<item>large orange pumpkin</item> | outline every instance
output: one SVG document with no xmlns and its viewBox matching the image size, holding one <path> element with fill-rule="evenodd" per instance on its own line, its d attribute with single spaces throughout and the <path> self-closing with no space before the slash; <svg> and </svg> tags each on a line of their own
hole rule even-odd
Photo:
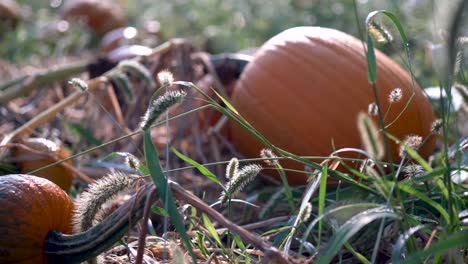
<svg viewBox="0 0 468 264">
<path fill-rule="evenodd" d="M 362 42 L 350 35 L 333 29 L 317 27 L 295 27 L 287 30 L 273 37 L 260 48 L 243 72 L 232 95 L 232 103 L 239 113 L 273 144 L 295 154 L 301 155 L 328 156 L 333 150 L 348 147 L 361 148 L 361 142 L 356 122 L 358 113 L 362 111 L 366 112 L 370 103 L 375 102 L 372 90 L 367 78 L 367 64 Z M 395 88 L 401 88 L 404 97 L 398 102 L 393 104 L 385 121 L 388 125 L 402 111 L 412 92 L 412 81 L 406 71 L 384 54 L 376 50 L 377 70 L 377 91 L 383 113 L 389 108 L 389 94 Z M 387 129 L 389 133 L 401 139 L 410 134 L 416 134 L 426 138 L 430 135 L 430 128 L 434 118 L 433 111 L 430 104 L 421 91 L 420 87 L 415 84 L 415 96 L 401 117 Z M 232 125 L 232 135 L 234 143 L 241 153 L 247 157 L 258 157 L 262 144 L 237 125 Z M 306 182 L 306 175 L 299 173 L 288 173 L 288 179 L 291 184 L 302 184 Z M 435 138 L 431 137 L 419 151 L 424 156 L 428 156 L 434 148 Z M 303 165 L 297 163 L 284 161 L 283 166 L 303 170 Z M 398 146 L 391 141 L 391 152 L 394 159 L 398 159 Z"/>
<path fill-rule="evenodd" d="M 39 263 L 48 263 L 44 251 L 44 242 L 49 231 L 56 230 L 66 233 L 71 233 L 71 222 L 74 205 L 70 197 L 58 186 L 46 179 L 29 175 L 8 175 L 6 176 L 0 176 L 0 212 L 1 217 L 0 226 L 0 263 L 34 264 Z"/>
</svg>

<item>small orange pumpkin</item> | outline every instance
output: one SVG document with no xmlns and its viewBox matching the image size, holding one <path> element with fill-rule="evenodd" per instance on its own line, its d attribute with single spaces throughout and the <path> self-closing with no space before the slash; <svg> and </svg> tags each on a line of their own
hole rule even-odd
<svg viewBox="0 0 468 264">
<path fill-rule="evenodd" d="M 232 103 L 239 113 L 273 144 L 295 154 L 311 156 L 328 156 L 333 150 L 346 147 L 361 148 L 361 142 L 357 126 L 357 116 L 360 111 L 366 112 L 370 103 L 374 102 L 373 92 L 367 78 L 367 64 L 362 42 L 352 36 L 337 30 L 318 27 L 296 27 L 285 31 L 277 35 L 264 44 L 256 53 L 254 58 L 242 73 L 232 95 Z M 404 97 L 398 102 L 392 105 L 384 123 L 389 124 L 402 111 L 412 92 L 412 81 L 410 76 L 396 63 L 376 49 L 377 73 L 377 91 L 383 114 L 389 109 L 389 93 L 396 88 L 401 88 Z M 401 140 L 408 134 L 416 134 L 425 137 L 430 136 L 430 129 L 434 116 L 431 106 L 419 87 L 415 83 L 415 95 L 408 107 L 397 121 L 386 130 Z M 236 124 L 231 126 L 233 140 L 239 151 L 247 157 L 258 157 L 262 144 Z M 298 173 L 288 173 L 288 179 L 291 184 L 305 184 L 307 175 Z M 420 150 L 421 154 L 426 157 L 432 152 L 435 144 L 435 137 L 431 136 Z M 290 161 L 284 161 L 284 167 L 303 170 L 303 165 Z M 392 141 L 390 145 L 392 157 L 398 159 L 398 146 Z"/>
<path fill-rule="evenodd" d="M 13 0 L 2 0 L 4 1 L 0 1 L 0 28 L 5 31 L 1 33 L 3 34 L 7 30 L 11 30 L 16 28 L 21 19 L 21 11 L 19 5 Z"/>
<path fill-rule="evenodd" d="M 92 31 L 98 34 L 104 34 L 112 30 L 123 26 L 127 22 L 121 7 L 113 1 L 103 0 L 75 0 L 73 1 L 68 1 L 63 7 L 61 11 L 61 15 L 64 19 L 71 20 L 82 19 Z"/>
<path fill-rule="evenodd" d="M 44 155 L 37 153 L 28 151 L 22 148 L 17 148 L 15 153 L 21 173 L 27 173 L 51 164 L 57 161 L 51 158 L 46 155 L 52 155 L 60 159 L 65 159 L 70 155 L 58 145 L 51 141 L 44 138 L 29 138 L 24 140 L 24 145 L 36 151 L 44 153 Z M 71 171 L 59 164 L 59 165 L 44 169 L 34 173 L 36 175 L 48 179 L 56 184 L 64 190 L 68 191 L 72 184 L 73 175 Z M 71 165 L 71 161 L 66 161 L 67 164 Z"/>
<path fill-rule="evenodd" d="M 4 176 L 0 176 L 0 214 L 3 218 L 0 222 L 0 263 L 34 264 L 39 263 L 48 263 L 43 249 L 45 240 L 49 231 L 56 230 L 66 233 L 71 233 L 72 229 L 71 222 L 74 206 L 70 197 L 58 186 L 46 179 L 29 175 L 8 175 Z"/>
</svg>

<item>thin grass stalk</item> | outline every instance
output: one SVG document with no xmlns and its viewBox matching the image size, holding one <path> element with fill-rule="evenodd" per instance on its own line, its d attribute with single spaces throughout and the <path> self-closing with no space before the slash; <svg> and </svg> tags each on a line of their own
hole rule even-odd
<svg viewBox="0 0 468 264">
<path fill-rule="evenodd" d="M 284 187 L 284 189 L 287 199 L 288 204 L 292 211 L 295 210 L 295 206 L 291 188 L 288 182 L 284 169 L 276 158 L 278 158 L 276 156 L 271 150 L 267 149 L 262 149 L 261 152 L 260 156 L 266 158 L 270 158 L 264 161 L 266 162 L 266 163 L 274 166 L 279 174 Z"/>
<path fill-rule="evenodd" d="M 284 157 L 301 163 L 314 169 L 321 170 L 322 166 L 316 163 L 312 162 L 297 155 L 293 154 L 273 145 L 260 133 L 241 116 L 236 112 L 230 104 L 224 98 L 220 98 L 228 105 L 229 111 L 218 103 L 212 98 L 194 84 L 190 82 L 175 81 L 174 84 L 178 84 L 194 89 L 202 95 L 215 109 L 223 114 L 247 131 L 253 136 L 260 140 L 264 144 L 266 148 L 269 148 Z M 360 183 L 349 177 L 344 176 L 342 173 L 335 170 L 330 170 L 329 173 L 332 176 L 344 181 L 352 184 L 360 188 L 372 193 L 376 193 L 376 191 L 369 187 L 365 185 Z"/>
<path fill-rule="evenodd" d="M 149 192 L 148 196 L 146 198 L 143 214 L 142 223 L 142 227 L 140 231 L 139 230 L 138 246 L 135 264 L 142 264 L 143 260 L 145 245 L 148 228 L 148 223 L 152 205 L 153 204 L 152 197 L 156 195 L 156 189 L 152 188 Z"/>
<path fill-rule="evenodd" d="M 465 13 L 467 5 L 467 1 L 460 0 L 456 6 L 453 16 L 451 16 L 452 20 L 449 26 L 448 52 L 449 58 L 449 70 L 446 82 L 440 84 L 441 90 L 445 83 L 446 93 L 450 103 L 451 101 L 451 87 L 453 82 L 452 75 L 455 71 L 456 59 L 459 47 L 457 44 L 458 38 L 462 25 L 463 17 Z M 444 108 L 443 100 L 441 95 L 442 117 L 442 128 L 443 132 L 442 135 L 444 143 L 444 160 L 449 170 L 444 175 L 444 181 L 450 194 L 452 190 L 452 183 L 450 175 L 450 168 L 448 138 L 448 120 L 450 112 L 450 105 Z M 449 232 L 451 233 L 457 230 L 456 224 L 458 223 L 458 219 L 454 204 L 453 197 L 450 195 L 447 201 L 449 209 L 449 213 L 451 221 L 449 224 Z"/>
<path fill-rule="evenodd" d="M 450 104 L 445 106 L 445 100 L 441 95 L 440 101 L 442 112 L 442 136 L 444 149 L 443 156 L 444 161 L 445 165 L 448 169 L 443 175 L 444 180 L 444 184 L 449 194 L 446 201 L 449 213 L 450 223 L 446 223 L 448 224 L 450 234 L 454 231 L 456 223 L 458 222 L 458 217 L 456 213 L 456 209 L 452 206 L 454 205 L 452 194 L 451 196 L 452 191 L 451 170 L 451 166 L 449 154 L 448 132 L 448 121 L 450 114 Z M 451 89 L 446 87 L 451 87 L 451 81 L 440 81 L 439 85 L 441 93 L 442 94 L 443 89 L 446 90 L 446 95 L 451 94 Z"/>
<path fill-rule="evenodd" d="M 378 118 L 384 137 L 384 141 L 387 154 L 390 163 L 393 163 L 393 159 L 390 152 L 389 143 L 389 139 L 385 129 L 394 123 L 404 112 L 415 95 L 415 84 L 414 75 L 412 71 L 410 62 L 408 65 L 412 82 L 412 93 L 407 103 L 404 108 L 395 119 L 386 126 L 385 126 L 377 94 L 376 79 L 377 72 L 376 70 L 375 57 L 373 49 L 373 42 L 369 33 L 367 33 L 367 39 L 368 49 L 366 53 L 368 60 L 369 74 L 375 101 L 378 107 Z M 385 11 L 375 11 L 370 13 L 366 19 L 366 30 L 372 18 L 379 13 L 383 13 L 391 19 L 397 27 L 400 33 L 404 47 L 405 52 L 408 58 L 410 59 L 408 43 L 402 27 L 397 18 L 389 12 Z M 396 190 L 396 198 L 400 205 L 401 206 L 400 211 L 402 213 L 403 221 L 402 221 L 405 229 L 409 229 L 409 222 L 407 222 L 407 218 L 403 201 L 402 202 L 399 187 Z M 373 251 L 372 262 L 376 261 L 376 249 L 378 248 L 379 240 L 377 240 Z M 415 250 L 416 248 L 414 239 L 409 241 L 410 250 Z M 383 218 L 379 230 L 378 236 L 382 235 L 385 218 Z M 398 185 L 397 173 L 394 182 L 394 186 Z M 392 174 L 395 173 L 393 166 L 391 168 Z M 401 163 L 398 170 L 398 172 L 401 168 Z M 375 67 L 372 71 L 371 67 Z"/>
<path fill-rule="evenodd" d="M 122 140 L 132 137 L 141 133 L 143 133 L 143 130 L 139 129 L 135 131 L 117 138 L 110 140 L 104 143 L 75 154 L 70 156 L 69 157 L 40 168 L 33 171 L 28 172 L 27 174 L 33 174 L 41 170 L 47 169 L 47 168 L 58 165 L 69 160 L 71 160 L 78 157 L 98 150 L 102 148 L 110 145 Z M 169 120 L 174 120 L 183 117 L 187 115 L 204 109 L 210 107 L 209 105 L 205 105 L 178 115 L 170 118 Z M 156 122 L 153 126 L 152 124 L 151 128 L 161 125 L 166 121 L 162 121 L 160 122 Z"/>
<path fill-rule="evenodd" d="M 63 100 L 59 102 L 50 108 L 44 111 L 40 114 L 31 120 L 7 135 L 0 141 L 0 147 L 19 137 L 23 137 L 32 131 L 32 130 L 46 122 L 55 116 L 59 112 L 66 108 L 70 104 L 81 98 L 85 93 L 86 95 L 85 91 L 76 91 Z M 105 75 L 92 79 L 88 81 L 88 87 L 87 91 L 92 91 L 97 88 L 99 84 L 108 82 L 109 80 Z M 172 46 L 172 42 L 170 41 L 165 43 L 164 43 L 154 49 L 148 57 L 168 51 Z M 51 80 L 47 79 L 35 84 L 34 83 L 34 88 L 47 83 Z M 139 56 L 131 60 L 136 61 L 142 60 L 140 56 Z M 0 157 L 4 156 L 6 153 L 0 151 Z M 57 75 L 61 76 L 62 72 L 58 71 Z M 110 69 L 107 73 L 111 72 L 114 69 Z"/>
<path fill-rule="evenodd" d="M 256 248 L 264 252 L 266 256 L 274 257 L 277 262 L 275 263 L 284 264 L 289 263 L 276 248 L 272 247 L 266 243 L 260 238 L 254 235 L 243 228 L 233 223 L 207 205 L 199 198 L 191 193 L 186 191 L 183 187 L 176 183 L 169 180 L 169 184 L 173 193 L 175 197 L 180 199 L 190 204 L 211 218 L 216 220 L 219 224 L 223 226 L 237 234 L 244 240 L 251 244 Z"/>
<path fill-rule="evenodd" d="M 50 108 L 49 108 L 29 121 L 5 136 L 1 141 L 0 146 L 8 143 L 15 138 L 22 137 L 30 133 L 37 127 L 49 120 L 72 103 L 86 94 L 86 91 L 79 90 L 74 92 L 64 99 Z M 99 84 L 107 82 L 107 78 L 103 77 L 95 79 L 88 84 L 88 89 L 91 91 L 97 88 Z"/>
</svg>

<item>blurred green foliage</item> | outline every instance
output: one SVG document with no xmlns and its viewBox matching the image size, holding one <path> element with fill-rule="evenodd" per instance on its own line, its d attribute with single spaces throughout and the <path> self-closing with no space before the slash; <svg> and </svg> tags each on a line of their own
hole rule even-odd
<svg viewBox="0 0 468 264">
<path fill-rule="evenodd" d="M 160 25 L 160 36 L 165 40 L 178 37 L 191 39 L 197 47 L 212 53 L 232 52 L 257 47 L 271 37 L 288 28 L 296 26 L 320 26 L 338 29 L 356 36 L 363 32 L 365 19 L 368 13 L 374 10 L 385 9 L 395 14 L 404 26 L 410 42 L 415 75 L 423 86 L 433 85 L 434 81 L 431 77 L 432 71 L 428 68 L 425 48 L 431 43 L 441 43 L 444 37 L 439 28 L 443 28 L 447 20 L 436 11 L 442 8 L 443 1 L 429 0 L 356 0 L 356 11 L 352 0 L 201 0 L 116 0 L 112 2 L 122 7 L 131 27 L 144 28 L 155 22 Z M 59 58 L 69 55 L 78 55 L 84 51 L 96 49 L 99 44 L 99 37 L 89 33 L 83 23 L 73 23 L 67 24 L 60 21 L 59 10 L 67 2 L 76 0 L 18 0 L 17 2 L 21 7 L 22 21 L 14 31 L 1 33 L 0 57 L 14 63 L 24 63 L 39 62 L 44 58 Z M 378 46 L 401 63 L 402 51 L 397 37 L 390 47 Z M 396 30 L 390 26 L 389 31 L 398 37 Z M 383 20 L 382 25 L 390 25 L 388 21 Z"/>
<path fill-rule="evenodd" d="M 57 9 L 54 5 L 54 1 L 38 0 L 39 1 L 27 0 L 16 1 L 19 7 L 19 11 L 20 21 L 16 28 L 7 30 L 0 32 L 0 58 L 15 63 L 38 63 L 46 58 L 60 58 L 83 50 L 89 47 L 91 41 L 91 37 L 86 31 L 83 25 L 77 23 L 72 26 L 60 20 Z"/>
</svg>

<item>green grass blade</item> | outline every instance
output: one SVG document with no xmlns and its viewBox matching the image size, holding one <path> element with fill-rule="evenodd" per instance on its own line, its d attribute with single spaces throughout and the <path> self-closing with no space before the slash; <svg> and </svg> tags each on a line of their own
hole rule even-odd
<svg viewBox="0 0 468 264">
<path fill-rule="evenodd" d="M 325 163 L 322 170 L 322 176 L 320 180 L 319 192 L 318 209 L 318 215 L 322 215 L 325 207 L 325 203 L 326 191 L 328 175 L 328 163 Z M 323 222 L 321 219 L 318 223 L 318 243 L 317 247 L 320 247 L 321 235 L 322 234 Z"/>
<path fill-rule="evenodd" d="M 368 81 L 371 83 L 376 83 L 377 75 L 377 69 L 376 60 L 373 42 L 371 37 L 369 33 L 367 35 L 367 55 L 368 75 Z"/>
<path fill-rule="evenodd" d="M 102 144 L 102 142 L 95 137 L 91 131 L 91 130 L 77 123 L 63 121 L 63 123 L 73 134 L 79 138 L 84 138 L 87 142 L 91 144 L 91 145 L 98 146 Z"/>
<path fill-rule="evenodd" d="M 344 243 L 348 241 L 351 237 L 364 227 L 373 221 L 379 219 L 386 218 L 395 219 L 399 217 L 395 214 L 391 208 L 381 206 L 381 207 L 370 209 L 360 213 L 356 215 L 347 221 L 337 230 L 331 239 L 323 250 L 318 254 L 317 263 L 320 264 L 330 263 L 334 257 L 340 250 Z"/>
<path fill-rule="evenodd" d="M 450 219 L 449 215 L 445 209 L 442 206 L 431 199 L 424 194 L 409 186 L 404 184 L 399 184 L 398 187 L 401 190 L 409 194 L 417 197 L 431 206 L 435 209 L 440 213 L 447 223 L 450 223 Z"/>
<path fill-rule="evenodd" d="M 247 249 L 240 236 L 236 234 L 234 234 L 233 237 L 236 244 L 241 250 L 245 251 Z"/>
<path fill-rule="evenodd" d="M 220 185 L 222 185 L 221 183 L 214 174 L 201 164 L 197 162 L 189 157 L 183 154 L 176 149 L 172 146 L 171 145 L 171 150 L 180 158 L 191 165 L 195 167 L 196 169 L 210 180 Z"/>
<path fill-rule="evenodd" d="M 224 249 L 224 247 L 217 232 L 216 233 L 216 229 L 209 218 L 204 214 L 202 214 L 202 220 L 206 229 L 207 229 L 210 235 L 214 238 L 220 248 Z"/>
<path fill-rule="evenodd" d="M 405 249 L 406 243 L 408 240 L 408 238 L 418 231 L 424 228 L 426 228 L 426 225 L 417 225 L 419 226 L 412 227 L 408 230 L 399 236 L 399 237 L 393 249 L 392 254 L 392 262 L 393 264 L 397 264 L 401 263 L 401 256 L 405 253 Z"/>
<path fill-rule="evenodd" d="M 355 204 L 351 204 L 343 205 L 325 212 L 323 214 L 319 214 L 308 226 L 305 232 L 303 232 L 302 241 L 307 241 L 307 238 L 312 231 L 316 224 L 323 219 L 334 215 L 341 215 L 345 214 L 347 215 L 351 214 L 348 212 L 352 211 L 352 213 L 357 212 L 361 212 L 370 208 L 374 209 L 376 208 L 380 208 L 381 206 L 380 204 L 372 203 L 359 203 Z M 300 247 L 299 252 L 302 252 L 303 248 L 303 244 L 301 243 Z"/>
<path fill-rule="evenodd" d="M 423 263 L 423 260 L 432 255 L 437 255 L 446 252 L 451 249 L 459 248 L 460 249 L 464 249 L 468 248 L 468 228 L 454 233 L 446 238 L 442 239 L 435 243 L 426 250 L 417 252 L 408 256 L 402 263 L 405 264 L 416 264 Z"/>
<path fill-rule="evenodd" d="M 414 160 L 423 167 L 426 171 L 430 172 L 433 170 L 429 164 L 413 149 L 407 146 L 404 146 L 406 153 Z"/>
<path fill-rule="evenodd" d="M 216 90 L 212 88 L 213 92 L 215 93 L 230 110 L 236 114 L 239 115 L 239 114 L 235 108 L 229 101 L 219 94 Z"/>
<path fill-rule="evenodd" d="M 145 156 L 148 168 L 149 169 L 151 178 L 156 186 L 160 197 L 163 201 L 164 204 L 167 204 L 167 208 L 165 208 L 170 216 L 172 223 L 181 237 L 194 262 L 197 263 L 197 258 L 193 251 L 192 245 L 189 237 L 186 232 L 183 222 L 179 213 L 172 193 L 168 185 L 168 181 L 164 175 L 159 159 L 158 153 L 152 141 L 151 137 L 150 130 L 146 130 L 144 133 L 144 148 Z"/>
<path fill-rule="evenodd" d="M 371 262 L 363 255 L 358 252 L 347 242 L 344 245 L 347 250 L 358 260 L 362 263 L 365 264 L 371 264 Z"/>
<path fill-rule="evenodd" d="M 411 102 L 415 94 L 415 85 L 414 74 L 413 74 L 410 61 L 411 59 L 409 48 L 408 39 L 405 33 L 402 25 L 396 16 L 390 12 L 383 10 L 378 10 L 376 11 L 370 12 L 366 18 L 366 27 L 367 43 L 368 47 L 367 49 L 368 73 L 368 79 L 374 86 L 377 79 L 376 65 L 375 58 L 375 52 L 373 48 L 373 42 L 369 32 L 369 25 L 376 15 L 382 14 L 389 18 L 393 23 L 396 27 L 400 35 L 401 40 L 407 59 L 407 64 L 408 70 L 410 74 L 412 82 L 412 93 L 409 98 L 402 111 L 389 123 L 384 127 L 386 128 L 390 126 L 396 122 L 406 110 Z M 378 100 L 376 103 L 379 105 Z"/>
</svg>

